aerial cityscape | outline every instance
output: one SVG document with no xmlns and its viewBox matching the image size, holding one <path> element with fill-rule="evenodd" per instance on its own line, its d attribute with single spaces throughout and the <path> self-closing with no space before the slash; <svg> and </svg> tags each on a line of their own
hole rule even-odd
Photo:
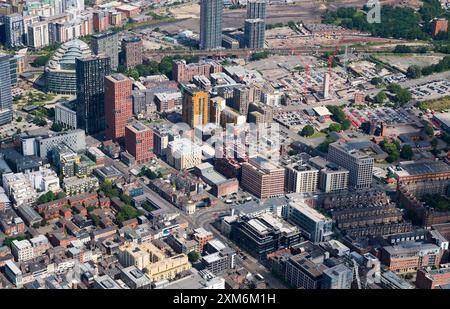
<svg viewBox="0 0 450 309">
<path fill-rule="evenodd" d="M 25 0 L 0 0 L 0 289 L 136 289 L 179 290 L 250 290 L 313 289 L 450 289 L 450 69 L 449 0 Z M 224 303 L 276 303 L 275 294 L 243 294 Z M 183 298 L 181 294 L 172 303 L 206 303 L 208 299 Z"/>
</svg>

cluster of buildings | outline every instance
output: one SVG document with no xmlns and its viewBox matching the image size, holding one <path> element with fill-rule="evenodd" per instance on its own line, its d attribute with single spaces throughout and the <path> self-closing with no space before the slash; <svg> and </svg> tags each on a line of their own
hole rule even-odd
<svg viewBox="0 0 450 309">
<path fill-rule="evenodd" d="M 50 0 L 41 2 L 31 1 L 20 2 L 18 1 L 12 1 L 2 6 L 2 12 L 0 15 L 0 31 L 3 45 L 13 48 L 27 46 L 36 50 L 55 44 L 60 44 L 78 38 L 106 31 L 112 27 L 121 26 L 134 16 L 140 13 L 141 8 L 132 4 L 127 4 L 116 1 L 109 4 L 99 6 L 95 9 L 85 6 L 85 2 L 78 0 Z"/>
<path fill-rule="evenodd" d="M 224 0 L 205 0 L 200 2 L 200 49 L 235 48 L 241 46 L 246 48 L 257 49 L 263 49 L 265 45 L 265 32 L 266 8 L 268 0 L 255 0 L 247 1 L 247 8 L 246 17 L 244 23 L 244 32 L 243 37 L 233 37 L 223 34 L 223 18 Z"/>
</svg>

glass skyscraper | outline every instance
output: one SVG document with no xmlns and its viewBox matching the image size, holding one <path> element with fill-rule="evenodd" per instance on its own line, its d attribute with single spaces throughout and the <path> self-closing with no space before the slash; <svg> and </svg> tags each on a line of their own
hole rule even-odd
<svg viewBox="0 0 450 309">
<path fill-rule="evenodd" d="M 201 0 L 200 23 L 200 49 L 214 49 L 222 47 L 222 28 L 223 0 Z"/>
<path fill-rule="evenodd" d="M 84 59 L 77 58 L 76 61 L 77 98 L 77 123 L 80 128 L 84 129 L 87 134 L 93 134 L 101 132 L 105 129 L 104 91 L 105 91 L 104 82 L 105 76 L 110 75 L 111 71 L 110 58 L 105 56 L 92 56 L 94 57 L 82 58 Z"/>
<path fill-rule="evenodd" d="M 11 87 L 12 89 L 11 80 L 11 64 L 10 55 L 0 54 L 0 125 L 6 124 L 12 121 L 12 98 Z"/>
</svg>

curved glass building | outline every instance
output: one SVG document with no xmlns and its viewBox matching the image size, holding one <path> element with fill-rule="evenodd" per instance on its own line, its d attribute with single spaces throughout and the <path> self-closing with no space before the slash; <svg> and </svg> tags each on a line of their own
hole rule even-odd
<svg viewBox="0 0 450 309">
<path fill-rule="evenodd" d="M 79 39 L 75 39 L 65 43 L 52 55 L 45 68 L 45 72 L 47 91 L 64 94 L 76 94 L 76 82 L 75 59 L 80 58 L 86 58 L 93 55 L 92 51 L 88 45 Z"/>
</svg>

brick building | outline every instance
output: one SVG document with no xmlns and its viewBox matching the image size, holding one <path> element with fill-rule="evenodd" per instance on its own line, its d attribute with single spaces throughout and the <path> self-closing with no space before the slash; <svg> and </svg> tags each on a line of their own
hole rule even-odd
<svg viewBox="0 0 450 309">
<path fill-rule="evenodd" d="M 125 127 L 131 118 L 132 116 L 132 80 L 121 74 L 114 74 L 105 77 L 105 119 L 106 127 L 105 131 L 106 139 L 109 140 L 120 141 L 125 135 Z"/>
<path fill-rule="evenodd" d="M 153 130 L 139 122 L 134 122 L 134 123 L 127 125 L 125 131 L 125 142 L 126 150 L 133 156 L 134 156 L 137 164 L 141 164 L 148 161 L 152 159 L 154 155 L 153 152 Z"/>
</svg>

